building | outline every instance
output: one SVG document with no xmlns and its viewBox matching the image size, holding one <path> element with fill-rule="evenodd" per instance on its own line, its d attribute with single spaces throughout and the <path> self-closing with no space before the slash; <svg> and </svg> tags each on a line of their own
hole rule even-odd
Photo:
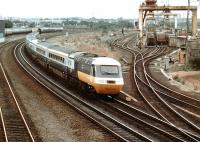
<svg viewBox="0 0 200 142">
<path fill-rule="evenodd" d="M 5 38 L 4 40 L 5 32 L 5 21 L 4 20 L 0 20 L 0 42 L 4 42 Z"/>
<path fill-rule="evenodd" d="M 196 38 L 192 39 L 189 39 L 187 42 L 187 46 L 186 44 L 187 48 L 187 55 L 186 59 L 187 57 L 187 62 L 194 64 L 198 64 L 199 66 L 200 60 L 200 39 L 198 38 L 194 39 Z"/>
<path fill-rule="evenodd" d="M 185 47 L 181 47 L 181 50 L 179 52 L 179 63 L 181 64 L 185 64 L 186 62 L 186 48 Z"/>
</svg>

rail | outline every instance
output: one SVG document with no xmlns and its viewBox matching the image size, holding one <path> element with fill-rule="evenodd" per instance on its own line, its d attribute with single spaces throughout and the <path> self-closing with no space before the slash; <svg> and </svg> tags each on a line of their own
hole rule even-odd
<svg viewBox="0 0 200 142">
<path fill-rule="evenodd" d="M 25 125 L 30 137 L 32 141 L 32 142 L 36 142 L 35 141 L 29 127 L 22 112 L 18 102 L 16 98 L 12 88 L 6 74 L 4 69 L 1 63 L 0 62 L 0 66 L 5 78 L 11 93 L 13 98 L 18 110 L 23 121 Z"/>
<path fill-rule="evenodd" d="M 3 130 L 6 142 L 8 142 L 8 138 L 6 130 L 5 123 L 2 111 L 2 107 L 0 107 L 0 112 L 1 120 L 3 128 Z"/>
<path fill-rule="evenodd" d="M 31 67 L 30 63 L 28 63 L 23 55 L 20 55 L 29 67 L 28 68 L 32 68 L 32 70 L 42 77 L 39 79 L 30 72 L 29 69 L 27 70 L 27 67 L 21 63 L 17 55 L 17 48 L 15 48 L 14 53 L 15 53 L 15 57 L 18 62 L 26 71 L 29 74 L 34 78 L 41 84 L 48 89 L 54 94 L 66 103 L 67 103 L 74 108 L 79 112 L 99 125 L 109 131 L 121 140 L 124 141 L 129 141 L 132 139 L 130 138 L 137 140 L 141 139 L 147 141 L 152 141 L 152 140 L 144 135 L 141 134 L 131 128 L 125 124 L 119 121 L 118 121 L 107 114 L 103 113 L 99 109 L 92 106 L 86 102 L 82 100 L 75 95 L 70 91 L 67 90 L 61 86 L 57 84 L 53 81 L 47 77 L 43 75 L 43 74 L 33 67 Z M 75 102 L 71 100 L 72 101 L 70 101 L 66 99 L 67 96 L 72 97 L 70 98 L 78 102 L 78 103 L 82 105 L 78 107 L 71 102 Z M 91 111 L 94 113 L 90 113 L 89 114 L 81 109 L 85 108 L 88 109 L 89 112 Z M 22 46 L 18 52 L 20 54 L 22 54 Z M 91 114 L 95 115 L 96 116 L 91 116 Z M 127 137 L 128 133 L 130 137 Z M 50 82 L 48 83 L 46 85 L 46 82 Z M 112 126 L 113 127 L 108 127 L 108 126 Z M 43 82 L 46 81 L 45 83 Z M 58 92 L 59 90 L 59 94 Z M 123 132 L 123 136 L 122 134 Z"/>
<path fill-rule="evenodd" d="M 161 99 L 163 101 L 160 101 L 170 108 L 167 108 L 174 113 L 187 124 L 193 127 L 194 128 L 199 132 L 199 127 L 195 125 L 173 109 L 169 104 L 167 104 L 165 100 L 164 100 L 160 97 L 159 96 L 153 87 L 150 83 L 147 77 L 147 71 L 145 70 L 146 68 L 144 67 L 145 63 L 145 59 L 142 54 L 141 51 L 136 51 L 130 47 L 128 45 L 127 47 L 128 43 L 125 47 L 123 43 L 121 46 L 119 45 L 116 46 L 122 49 L 127 50 L 134 54 L 135 58 L 134 59 L 134 79 L 138 78 L 141 82 L 142 84 L 147 86 L 156 94 L 157 98 Z M 146 102 L 150 105 L 153 110 L 155 110 L 156 114 L 162 118 L 169 123 L 173 124 L 174 125 L 169 119 L 164 116 L 155 108 L 154 109 L 153 103 L 151 104 L 147 99 L 146 101 L 146 97 L 142 95 L 145 101 Z M 136 70 L 136 66 L 137 62 L 141 62 L 141 68 L 143 65 L 143 69 L 138 69 L 140 70 L 144 72 L 144 77 L 140 78 L 139 75 Z M 186 130 L 182 130 L 184 133 L 190 137 L 189 135 L 194 135 L 191 137 L 193 137 L 192 139 L 196 141 L 200 137 L 196 137 L 195 134 L 192 134 L 190 133 Z M 135 79 L 135 82 L 137 86 L 138 90 L 141 93 L 139 94 L 143 94 L 142 92 L 144 89 L 144 87 L 139 87 L 137 82 Z M 152 58 L 150 55 L 149 58 L 149 59 L 157 57 L 158 55 L 155 54 L 154 57 L 152 54 Z M 136 57 L 139 55 L 141 55 L 141 58 Z M 177 127 L 179 129 L 183 129 L 178 127 Z M 146 82 L 147 79 L 147 84 Z M 152 96 L 151 94 L 150 96 Z M 139 64 L 138 65 L 139 67 Z M 141 74 L 140 75 L 141 77 Z"/>
</svg>

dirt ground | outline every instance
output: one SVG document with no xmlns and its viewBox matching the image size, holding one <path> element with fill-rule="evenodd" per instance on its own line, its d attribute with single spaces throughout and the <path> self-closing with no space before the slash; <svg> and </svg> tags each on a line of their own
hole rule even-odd
<svg viewBox="0 0 200 142">
<path fill-rule="evenodd" d="M 111 57 L 119 61 L 121 56 L 119 52 L 111 51 L 111 49 L 108 43 L 108 41 L 111 41 L 113 37 L 107 36 L 109 35 L 104 36 L 103 37 L 101 32 L 90 32 L 86 33 L 82 33 L 69 35 L 67 38 L 64 34 L 64 36 L 58 36 L 54 38 L 48 39 L 47 42 L 67 47 L 71 47 L 78 50 L 86 52 L 91 53 L 97 54 L 101 56 L 106 56 Z"/>
<path fill-rule="evenodd" d="M 177 71 L 179 72 L 174 72 L 170 73 L 173 79 L 181 83 L 182 85 L 182 87 L 180 88 L 187 90 L 185 91 L 190 90 L 191 92 L 191 90 L 195 92 L 200 92 L 200 71 Z"/>
<path fill-rule="evenodd" d="M 24 71 L 18 67 L 13 57 L 12 52 L 12 48 L 6 48 L 2 57 L 3 61 L 3 65 L 4 65 L 9 77 L 11 80 L 13 87 L 22 103 L 23 103 L 25 109 L 35 126 L 39 134 L 44 142 L 93 142 L 95 141 L 102 142 L 117 141 L 104 130 L 100 128 L 84 117 L 78 113 L 69 106 L 62 102 L 51 94 L 50 92 L 40 85 L 30 77 L 24 73 Z"/>
<path fill-rule="evenodd" d="M 172 52 L 172 54 L 167 55 L 167 57 L 171 56 L 174 61 L 175 61 L 174 64 L 169 64 L 167 65 L 167 69 L 165 72 L 168 77 L 172 79 L 172 80 L 167 81 L 173 86 L 174 86 L 189 95 L 194 96 L 197 98 L 200 98 L 200 95 L 198 95 L 200 92 L 200 71 L 197 71 L 187 70 L 185 66 L 181 64 L 179 64 L 178 59 L 178 50 L 174 52 Z M 164 69 L 165 60 L 163 56 L 162 58 L 158 59 L 157 58 L 156 64 L 159 69 L 161 68 Z M 183 71 L 186 70 L 188 71 Z"/>
</svg>

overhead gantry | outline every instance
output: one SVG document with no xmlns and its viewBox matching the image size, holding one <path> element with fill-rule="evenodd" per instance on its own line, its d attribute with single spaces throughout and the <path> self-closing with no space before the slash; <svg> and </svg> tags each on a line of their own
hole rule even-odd
<svg viewBox="0 0 200 142">
<path fill-rule="evenodd" d="M 139 12 L 139 21 L 140 37 L 142 41 L 143 35 L 143 27 L 144 21 L 148 12 L 159 11 L 188 11 L 188 10 L 192 12 L 192 35 L 195 36 L 197 32 L 197 6 L 157 6 L 157 1 L 155 0 L 145 0 L 145 3 L 143 3 L 140 5 Z M 143 42 L 142 43 L 143 45 Z"/>
</svg>

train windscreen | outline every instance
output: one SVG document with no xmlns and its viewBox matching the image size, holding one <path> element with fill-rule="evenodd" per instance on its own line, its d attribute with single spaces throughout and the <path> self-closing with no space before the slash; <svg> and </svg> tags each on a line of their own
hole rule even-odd
<svg viewBox="0 0 200 142">
<path fill-rule="evenodd" d="M 121 66 L 113 65 L 96 65 L 95 68 L 95 77 L 106 78 L 120 78 L 122 77 L 122 73 Z"/>
<path fill-rule="evenodd" d="M 100 67 L 100 71 L 102 75 L 118 75 L 119 73 L 118 66 L 110 66 L 106 65 L 108 66 L 103 65 L 101 66 Z"/>
</svg>

